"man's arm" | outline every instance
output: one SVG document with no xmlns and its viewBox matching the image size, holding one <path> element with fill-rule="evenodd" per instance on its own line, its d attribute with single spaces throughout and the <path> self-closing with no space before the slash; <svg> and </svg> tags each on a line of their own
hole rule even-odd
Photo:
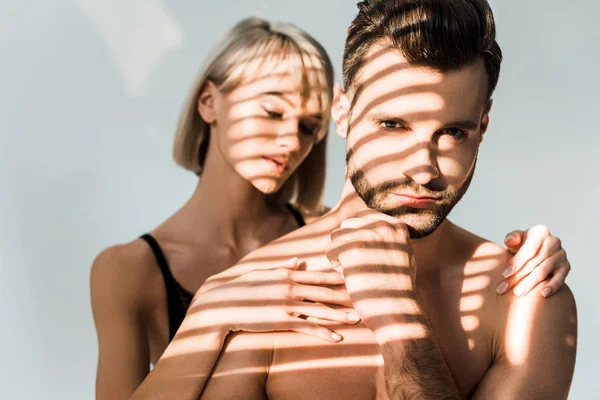
<svg viewBox="0 0 600 400">
<path fill-rule="evenodd" d="M 384 361 L 385 390 L 391 400 L 410 399 L 460 399 L 460 395 L 448 366 L 445 361 L 432 329 L 422 307 L 417 300 L 406 295 L 413 291 L 404 291 L 396 293 L 388 293 L 389 297 L 385 300 L 389 305 L 396 304 L 393 308 L 403 310 L 402 314 L 395 313 L 374 318 L 369 322 L 380 346 Z M 374 300 L 378 302 L 385 299 Z"/>
<path fill-rule="evenodd" d="M 355 217 L 344 220 L 338 229 L 331 233 L 331 242 L 327 245 L 326 254 L 334 269 L 341 269 L 345 278 L 345 284 L 355 309 L 364 323 L 374 334 L 380 346 L 384 361 L 385 391 L 390 399 L 459 399 L 460 395 L 418 297 L 416 287 L 416 264 L 409 241 L 409 233 L 406 225 L 394 218 L 370 209 L 358 211 Z"/>
<path fill-rule="evenodd" d="M 567 399 L 575 365 L 577 332 L 577 315 L 574 297 L 566 284 L 551 298 L 543 300 L 539 294 L 543 285 L 540 285 L 525 297 L 499 298 L 500 314 L 504 316 L 499 321 L 501 325 L 498 330 L 499 348 L 494 362 L 481 381 L 472 399 L 484 399 L 488 400 L 501 399 Z"/>
</svg>

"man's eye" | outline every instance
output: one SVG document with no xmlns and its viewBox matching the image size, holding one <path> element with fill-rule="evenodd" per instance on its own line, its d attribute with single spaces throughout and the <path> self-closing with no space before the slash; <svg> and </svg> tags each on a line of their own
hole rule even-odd
<svg viewBox="0 0 600 400">
<path fill-rule="evenodd" d="M 267 108 L 263 108 L 269 118 L 280 120 L 283 118 L 283 113 L 272 110 Z"/>
<path fill-rule="evenodd" d="M 467 135 L 463 130 L 456 128 L 445 128 L 442 133 L 450 136 L 455 139 L 462 139 L 466 137 Z"/>
<path fill-rule="evenodd" d="M 403 125 L 397 121 L 391 120 L 383 120 L 385 121 L 380 121 L 380 126 L 382 126 L 386 129 L 392 130 L 397 129 L 402 129 L 403 127 Z"/>
</svg>

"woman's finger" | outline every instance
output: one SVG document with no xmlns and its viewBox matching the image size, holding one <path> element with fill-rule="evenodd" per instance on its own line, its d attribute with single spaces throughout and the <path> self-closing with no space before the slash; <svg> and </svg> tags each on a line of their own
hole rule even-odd
<svg viewBox="0 0 600 400">
<path fill-rule="evenodd" d="M 297 315 L 302 315 L 323 320 L 340 322 L 346 324 L 355 324 L 361 320 L 356 313 L 331 308 L 319 303 L 311 303 L 299 301 L 295 301 L 289 308 L 291 312 Z"/>
<path fill-rule="evenodd" d="M 512 278 L 514 285 L 513 293 L 518 296 L 524 296 L 541 282 L 545 280 L 552 271 L 564 260 L 560 253 L 555 253 L 549 257 L 536 267 L 531 273 L 519 280 L 516 275 Z"/>
<path fill-rule="evenodd" d="M 555 270 L 551 279 L 546 283 L 544 288 L 541 292 L 542 296 L 549 297 L 556 293 L 564 283 L 567 276 L 571 268 L 570 263 L 567 259 L 560 267 Z"/>
<path fill-rule="evenodd" d="M 307 300 L 322 303 L 344 305 L 352 308 L 352 303 L 347 293 L 333 290 L 325 287 L 297 284 L 289 285 L 286 290 L 288 292 L 283 294 L 287 297 L 298 300 Z"/>
<path fill-rule="evenodd" d="M 520 230 L 514 230 L 506 235 L 504 241 L 505 245 L 508 249 L 508 250 L 514 254 L 518 251 L 522 244 L 523 238 L 525 232 Z"/>
<path fill-rule="evenodd" d="M 548 246 L 548 242 L 545 240 L 549 235 L 548 229 L 543 226 L 535 226 L 528 230 L 525 236 L 523 245 L 517 252 L 513 258 L 509 260 L 506 268 L 503 274 L 505 278 L 507 278 L 513 275 L 520 270 L 539 253 L 543 246 Z M 543 260 L 542 258 L 539 262 Z"/>
<path fill-rule="evenodd" d="M 344 280 L 343 276 L 339 273 L 335 271 L 328 272 L 314 271 L 292 271 L 287 278 L 297 283 L 311 285 L 339 285 L 344 284 Z"/>
<path fill-rule="evenodd" d="M 342 340 L 342 336 L 335 332 L 313 322 L 290 316 L 290 318 L 287 322 L 290 328 L 280 330 L 288 330 L 306 334 L 322 339 L 329 342 L 336 343 L 340 342 Z M 286 326 L 285 321 L 282 327 Z"/>
</svg>

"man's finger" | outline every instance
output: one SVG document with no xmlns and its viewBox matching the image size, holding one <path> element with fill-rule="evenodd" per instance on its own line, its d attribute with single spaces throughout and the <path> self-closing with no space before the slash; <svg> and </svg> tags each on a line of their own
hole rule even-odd
<svg viewBox="0 0 600 400">
<path fill-rule="evenodd" d="M 361 218 L 383 221 L 387 222 L 397 229 L 406 229 L 406 225 L 402 221 L 397 218 L 387 215 L 371 209 L 363 209 L 359 211 L 356 215 L 357 218 Z"/>
<path fill-rule="evenodd" d="M 340 267 L 339 256 L 341 249 L 341 240 L 332 241 L 327 244 L 325 250 L 325 254 L 329 261 L 332 268 L 341 273 L 342 273 Z"/>
</svg>

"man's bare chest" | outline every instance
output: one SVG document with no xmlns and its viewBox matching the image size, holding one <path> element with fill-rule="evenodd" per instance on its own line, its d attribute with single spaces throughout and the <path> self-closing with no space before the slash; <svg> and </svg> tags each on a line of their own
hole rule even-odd
<svg viewBox="0 0 600 400">
<path fill-rule="evenodd" d="M 338 398 L 375 399 L 386 399 L 383 355 L 374 335 L 363 323 L 353 326 L 345 326 L 335 325 L 329 326 L 345 338 L 339 343 L 328 343 L 306 335 L 291 332 L 275 334 L 273 357 L 269 370 L 266 388 L 268 399 L 334 399 Z M 440 307 L 428 314 L 433 329 L 445 359 L 459 385 L 459 389 L 466 398 L 472 393 L 490 365 L 492 353 L 489 334 L 483 321 L 475 322 L 477 315 L 471 315 L 466 320 L 463 314 Z"/>
</svg>

